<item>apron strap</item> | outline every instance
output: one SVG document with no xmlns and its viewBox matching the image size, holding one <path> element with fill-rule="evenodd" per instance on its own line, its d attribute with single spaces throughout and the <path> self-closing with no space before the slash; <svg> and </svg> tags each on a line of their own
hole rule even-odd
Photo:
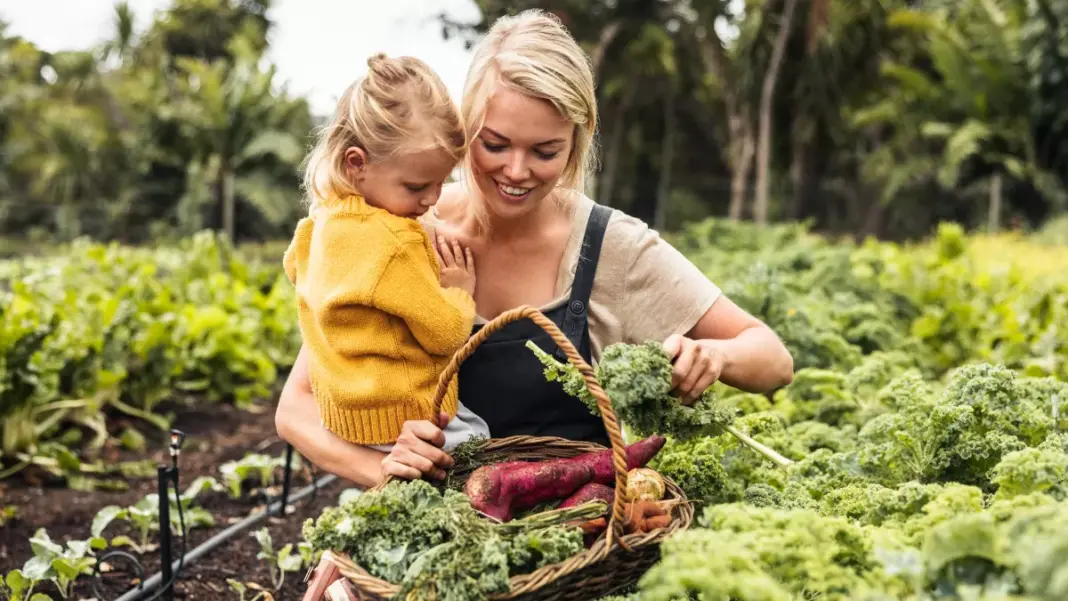
<svg viewBox="0 0 1068 601">
<path fill-rule="evenodd" d="M 561 326 L 561 330 L 581 353 L 585 346 L 583 338 L 586 330 L 589 303 L 600 255 L 603 240 L 613 209 L 596 203 L 589 217 L 579 255 L 578 262 L 570 296 Z M 555 354 L 558 360 L 566 362 L 567 358 L 563 351 L 557 347 Z"/>
</svg>

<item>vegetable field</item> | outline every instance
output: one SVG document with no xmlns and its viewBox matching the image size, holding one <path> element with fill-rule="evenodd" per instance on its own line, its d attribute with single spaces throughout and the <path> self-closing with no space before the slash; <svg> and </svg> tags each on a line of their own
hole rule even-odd
<svg viewBox="0 0 1068 601">
<path fill-rule="evenodd" d="M 666 361 L 651 344 L 608 349 L 597 371 L 629 438 L 642 446 L 641 485 L 663 493 L 658 474 L 677 482 L 694 507 L 694 522 L 664 542 L 662 558 L 627 595 L 654 601 L 934 600 L 1047 601 L 1068 599 L 1068 410 L 1068 247 L 1017 236 L 970 236 L 948 223 L 923 244 L 853 243 L 814 236 L 799 224 L 765 227 L 709 219 L 670 236 L 734 300 L 775 328 L 794 354 L 795 382 L 771 395 L 746 394 L 718 384 L 690 409 L 675 405 L 665 389 Z M 186 432 L 180 500 L 190 548 L 277 496 L 284 447 L 273 433 L 273 398 L 299 344 L 292 293 L 279 268 L 280 249 L 232 249 L 206 233 L 175 245 L 151 249 L 78 243 L 55 254 L 0 264 L 0 567 L 8 597 L 94 598 L 93 583 L 104 582 L 102 600 L 117 598 L 137 581 L 128 561 L 96 559 L 119 548 L 142 561 L 146 577 L 158 570 L 159 521 L 154 519 L 155 465 L 168 462 L 165 444 L 169 427 Z M 616 492 L 590 462 L 585 477 L 572 466 L 563 489 L 510 498 L 485 492 L 510 473 L 477 471 L 462 485 L 397 484 L 342 504 L 337 482 L 182 571 L 175 590 L 189 599 L 300 598 L 304 571 L 324 550 L 342 551 L 415 598 L 484 598 L 502 590 L 508 578 L 573 555 L 600 534 L 596 525 Z M 541 353 L 547 374 L 596 411 L 572 370 Z M 628 528 L 663 523 L 634 509 Z M 297 465 L 294 488 L 314 479 L 311 466 Z M 461 575 L 474 567 L 493 575 L 474 583 Z M 490 528 L 478 510 L 505 521 Z M 463 553 L 477 542 L 482 554 Z"/>
</svg>

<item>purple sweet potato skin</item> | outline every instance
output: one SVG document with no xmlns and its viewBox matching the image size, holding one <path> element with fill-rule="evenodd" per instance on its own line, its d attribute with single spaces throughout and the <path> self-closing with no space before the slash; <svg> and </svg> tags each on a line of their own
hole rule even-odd
<svg viewBox="0 0 1068 601">
<path fill-rule="evenodd" d="M 511 520 L 514 511 L 533 507 L 542 502 L 567 498 L 587 483 L 593 482 L 605 485 L 613 484 L 615 477 L 611 448 L 570 458 L 557 459 L 541 462 L 512 461 L 480 467 L 472 473 L 465 485 L 464 491 L 475 509 L 491 517 L 504 521 Z M 661 436 L 652 436 L 627 446 L 627 470 L 644 466 L 664 446 L 666 439 Z"/>
<path fill-rule="evenodd" d="M 592 479 L 594 474 L 591 465 L 579 463 L 563 464 L 558 459 L 546 462 L 510 462 L 478 468 L 470 477 L 465 486 L 465 493 L 471 501 L 473 507 L 491 517 L 504 521 L 512 520 L 513 511 L 533 507 L 543 501 L 566 497 Z"/>
<path fill-rule="evenodd" d="M 606 485 L 594 482 L 589 482 L 581 487 L 572 495 L 560 504 L 559 508 L 567 508 L 581 505 L 585 503 L 601 500 L 611 506 L 614 499 L 614 489 Z"/>
<path fill-rule="evenodd" d="M 666 437 L 655 435 L 633 443 L 626 448 L 627 470 L 643 467 L 662 449 L 666 442 Z M 608 449 L 594 454 L 594 469 L 595 475 L 594 482 L 607 485 L 615 482 L 615 472 L 612 457 L 612 451 Z"/>
</svg>

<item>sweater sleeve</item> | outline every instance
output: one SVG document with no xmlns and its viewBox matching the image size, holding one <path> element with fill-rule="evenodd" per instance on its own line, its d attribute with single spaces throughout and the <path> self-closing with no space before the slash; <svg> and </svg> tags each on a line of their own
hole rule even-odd
<svg viewBox="0 0 1068 601">
<path fill-rule="evenodd" d="M 283 268 L 290 282 L 295 284 L 297 279 L 298 264 L 301 260 L 300 255 L 306 255 L 306 249 L 310 239 L 310 236 L 313 225 L 312 219 L 308 217 L 304 217 L 298 223 L 295 229 L 294 237 L 283 256 Z"/>
<path fill-rule="evenodd" d="M 460 288 L 443 288 L 439 283 L 439 277 L 421 239 L 404 240 L 385 270 L 373 293 L 372 303 L 379 308 L 403 319 L 419 343 L 430 354 L 444 356 L 454 353 L 469 337 L 474 320 L 475 304 L 472 296 Z"/>
</svg>

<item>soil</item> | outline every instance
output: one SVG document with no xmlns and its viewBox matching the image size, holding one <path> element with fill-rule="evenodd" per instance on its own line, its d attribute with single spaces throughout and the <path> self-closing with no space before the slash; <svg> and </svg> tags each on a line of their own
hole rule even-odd
<svg viewBox="0 0 1068 601">
<path fill-rule="evenodd" d="M 83 540 L 89 538 L 92 519 L 101 508 L 109 505 L 130 506 L 157 489 L 156 476 L 128 481 L 128 491 L 96 490 L 88 493 L 71 489 L 42 470 L 27 470 L 0 483 L 0 506 L 17 508 L 15 516 L 0 528 L 0 574 L 21 567 L 33 554 L 28 540 L 38 528 L 45 528 L 52 541 Z M 175 586 L 175 599 L 201 600 L 239 599 L 226 582 L 229 578 L 269 590 L 275 599 L 298 599 L 304 594 L 304 570 L 286 573 L 283 588 L 274 591 L 266 561 L 256 558 L 261 547 L 251 533 L 265 526 L 269 528 L 276 550 L 287 544 L 302 541 L 301 528 L 305 519 L 317 517 L 324 507 L 335 505 L 341 491 L 354 485 L 339 479 L 292 506 L 286 517 L 272 517 L 239 534 L 183 570 Z M 253 451 L 280 457 L 286 448 L 275 432 L 273 405 L 263 404 L 255 411 L 245 411 L 221 404 L 195 409 L 173 409 L 175 417 L 173 425 L 187 434 L 179 460 L 181 491 L 198 476 L 212 476 L 221 480 L 219 466 Z M 186 553 L 234 523 L 263 509 L 268 496 L 273 500 L 281 493 L 281 469 L 277 470 L 277 486 L 268 489 L 245 491 L 240 499 L 234 499 L 224 492 L 205 492 L 192 503 L 209 510 L 216 520 L 216 526 L 188 529 Z M 101 596 L 94 594 L 92 578 L 82 576 L 76 583 L 72 600 L 112 601 L 139 583 L 133 564 L 121 558 L 110 558 L 99 585 Z M 127 547 L 119 547 L 139 558 L 146 579 L 160 571 L 159 548 L 140 554 Z M 291 496 L 326 474 L 312 471 L 306 464 L 291 477 Z M 106 446 L 102 457 L 109 462 L 146 459 L 146 453 Z M 123 521 L 115 521 L 104 531 L 105 539 L 125 534 L 136 540 L 140 537 Z M 162 466 L 171 462 L 163 442 L 148 445 L 160 448 L 149 457 Z M 34 590 L 59 598 L 58 592 L 51 583 L 44 583 Z M 138 427 L 149 441 L 161 440 L 161 433 Z M 172 558 L 176 560 L 181 548 L 181 539 L 175 535 Z M 150 544 L 158 544 L 158 532 L 150 533 Z M 244 597 L 250 600 L 258 591 L 250 590 Z M 97 557 L 109 552 L 111 548 L 97 552 Z"/>
</svg>

